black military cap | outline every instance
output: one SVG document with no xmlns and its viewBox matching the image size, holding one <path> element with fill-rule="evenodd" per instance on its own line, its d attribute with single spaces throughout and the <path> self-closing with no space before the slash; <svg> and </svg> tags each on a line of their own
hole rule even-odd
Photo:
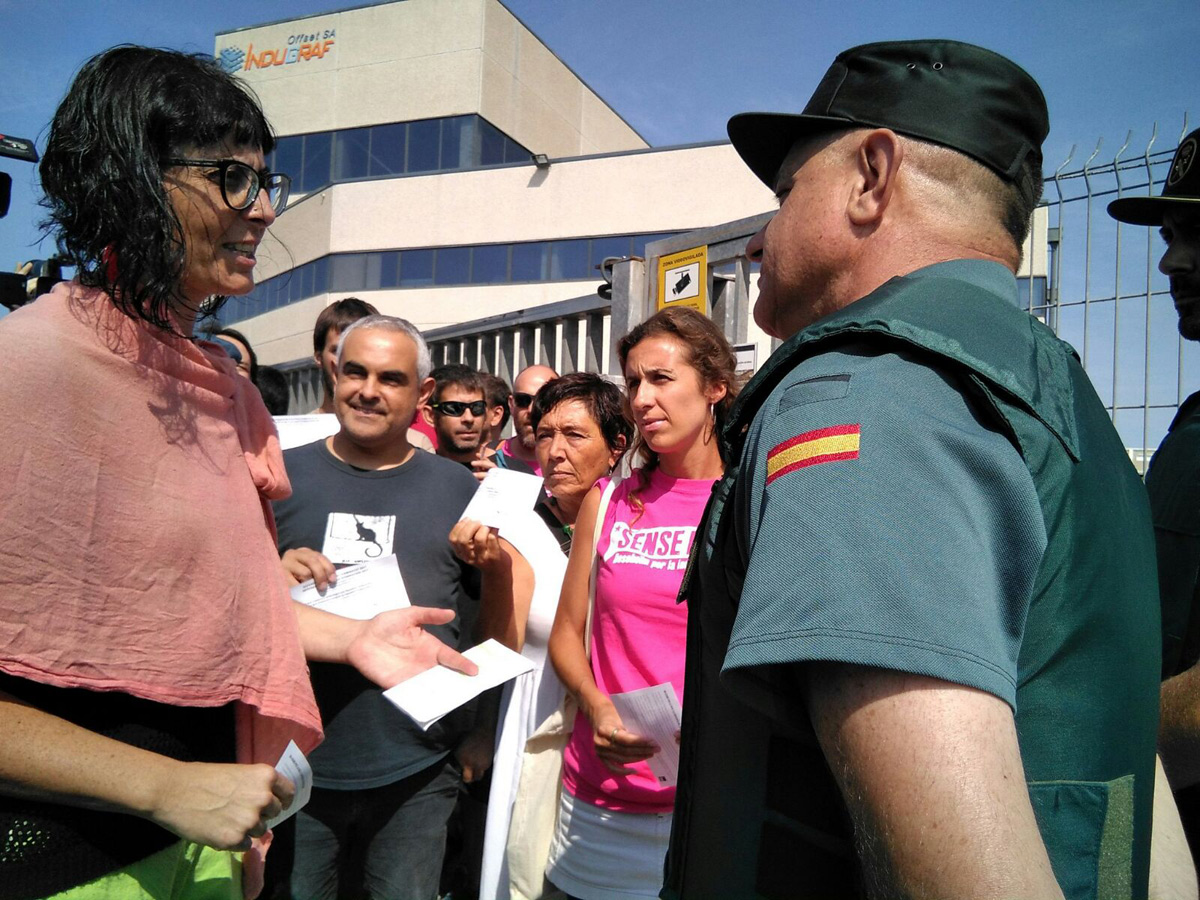
<svg viewBox="0 0 1200 900">
<path fill-rule="evenodd" d="M 753 172 L 774 191 L 778 169 L 796 141 L 841 128 L 881 127 L 954 149 L 982 163 L 1010 182 L 1018 177 L 1022 163 L 1033 153 L 1040 159 L 1040 147 L 1049 130 L 1048 110 L 1040 87 L 1027 72 L 1003 56 L 975 45 L 945 40 L 918 40 L 874 43 L 851 48 L 838 55 L 801 114 L 743 113 L 730 118 L 727 131 L 735 148 Z"/>
<path fill-rule="evenodd" d="M 1200 147 L 1200 128 L 1187 135 L 1177 148 L 1168 173 L 1162 194 L 1158 196 L 1120 198 L 1110 203 L 1107 208 L 1110 215 L 1120 221 L 1133 224 L 1152 226 L 1162 226 L 1164 212 L 1172 208 L 1188 208 L 1200 211 L 1200 163 L 1196 163 Z"/>
</svg>

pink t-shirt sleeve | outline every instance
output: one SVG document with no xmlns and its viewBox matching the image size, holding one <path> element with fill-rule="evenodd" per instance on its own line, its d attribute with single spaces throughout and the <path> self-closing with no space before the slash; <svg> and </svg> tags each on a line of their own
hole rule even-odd
<svg viewBox="0 0 1200 900">
<path fill-rule="evenodd" d="M 597 547 L 599 562 L 591 651 L 592 669 L 598 687 L 609 695 L 670 682 L 681 702 L 686 648 L 687 607 L 675 601 L 696 531 L 714 480 L 672 479 L 655 470 L 644 488 L 637 473 L 617 486 L 613 493 Z M 634 765 L 636 773 L 626 776 L 612 775 L 595 754 L 591 725 L 581 712 L 564 755 L 564 786 L 575 798 L 619 812 L 667 812 L 673 807 L 674 787 L 662 787 L 644 762 Z M 630 497 L 634 490 L 643 504 L 639 510 Z"/>
</svg>

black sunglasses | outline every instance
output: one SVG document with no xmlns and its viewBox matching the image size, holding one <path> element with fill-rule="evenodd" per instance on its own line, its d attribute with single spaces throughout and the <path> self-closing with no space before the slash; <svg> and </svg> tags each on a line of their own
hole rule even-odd
<svg viewBox="0 0 1200 900">
<path fill-rule="evenodd" d="M 204 160 L 180 158 L 170 158 L 165 161 L 168 165 L 217 169 L 219 173 L 222 198 L 228 207 L 240 212 L 252 206 L 258 197 L 260 190 L 265 189 L 274 212 L 278 215 L 285 208 L 290 190 L 291 177 L 283 173 L 259 172 L 246 163 L 234 159 Z"/>
<path fill-rule="evenodd" d="M 523 409 L 530 406 L 534 399 L 534 395 L 522 392 L 517 392 L 512 395 L 515 405 L 519 408 Z"/>
<path fill-rule="evenodd" d="M 481 418 L 487 409 L 486 400 L 477 400 L 469 403 L 460 401 L 446 401 L 431 403 L 431 408 L 444 415 L 452 417 L 461 417 L 468 408 L 473 416 Z"/>
</svg>

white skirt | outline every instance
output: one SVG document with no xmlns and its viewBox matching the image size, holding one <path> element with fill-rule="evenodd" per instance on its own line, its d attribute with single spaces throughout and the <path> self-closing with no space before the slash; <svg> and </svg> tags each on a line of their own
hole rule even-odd
<svg viewBox="0 0 1200 900">
<path fill-rule="evenodd" d="M 662 885 L 664 860 L 670 836 L 672 813 L 634 813 L 614 812 L 577 799 L 563 789 L 556 831 L 551 846 L 546 875 L 555 886 L 569 895 L 586 900 L 625 900 L 629 898 L 657 898 Z"/>
</svg>

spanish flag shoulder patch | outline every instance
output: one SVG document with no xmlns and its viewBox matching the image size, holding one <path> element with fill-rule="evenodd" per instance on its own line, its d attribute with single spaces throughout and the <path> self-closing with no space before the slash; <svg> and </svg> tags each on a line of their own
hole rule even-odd
<svg viewBox="0 0 1200 900">
<path fill-rule="evenodd" d="M 801 433 L 778 444 L 767 454 L 767 484 L 784 475 L 802 468 L 818 464 L 858 458 L 859 454 L 861 429 L 859 424 L 844 424 Z"/>
</svg>

